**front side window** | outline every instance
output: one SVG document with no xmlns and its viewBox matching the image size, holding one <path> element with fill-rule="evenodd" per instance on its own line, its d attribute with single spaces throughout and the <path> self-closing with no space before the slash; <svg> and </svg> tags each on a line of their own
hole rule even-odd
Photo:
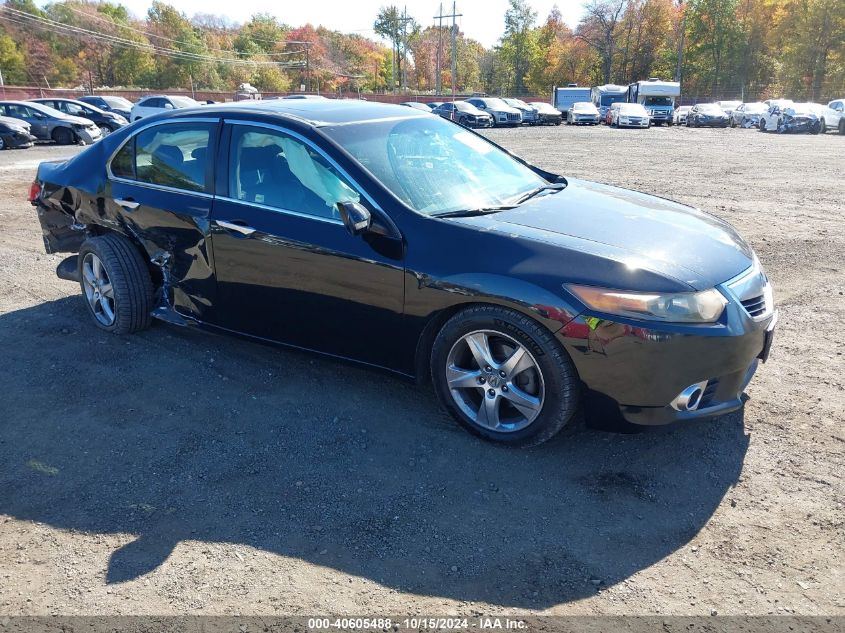
<svg viewBox="0 0 845 633">
<path fill-rule="evenodd" d="M 440 118 L 421 117 L 396 121 L 376 121 L 322 128 L 325 132 L 354 157 L 395 195 L 415 211 L 430 215 L 510 204 L 526 193 L 548 183 L 529 168 L 477 135 Z"/>
<path fill-rule="evenodd" d="M 235 199 L 318 217 L 340 219 L 335 205 L 339 202 L 360 202 L 360 196 L 348 182 L 320 155 L 298 140 L 281 132 L 242 125 L 235 125 L 231 136 L 229 195 Z"/>
<path fill-rule="evenodd" d="M 207 189 L 206 170 L 211 135 L 214 127 L 211 123 L 179 123 L 155 126 L 139 132 L 135 137 L 135 177 L 137 181 L 192 191 L 203 191 Z M 114 174 L 114 162 L 112 168 Z"/>
</svg>

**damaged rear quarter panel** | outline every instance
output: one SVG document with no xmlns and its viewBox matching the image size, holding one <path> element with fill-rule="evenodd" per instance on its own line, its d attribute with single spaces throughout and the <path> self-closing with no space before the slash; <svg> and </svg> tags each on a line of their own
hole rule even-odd
<svg viewBox="0 0 845 633">
<path fill-rule="evenodd" d="M 209 239 L 209 219 L 212 197 L 199 199 L 195 194 L 164 191 L 134 183 L 108 180 L 106 165 L 111 156 L 133 130 L 125 128 L 88 148 L 73 158 L 62 163 L 42 163 L 38 169 L 37 180 L 42 184 L 42 193 L 36 206 L 42 229 L 45 249 L 48 253 L 77 252 L 87 237 L 111 231 L 125 235 L 142 250 L 149 265 L 158 291 L 156 316 L 180 323 L 180 315 L 206 320 L 216 291 Z M 128 211 L 115 202 L 114 198 L 132 198 L 140 203 L 136 209 Z"/>
</svg>

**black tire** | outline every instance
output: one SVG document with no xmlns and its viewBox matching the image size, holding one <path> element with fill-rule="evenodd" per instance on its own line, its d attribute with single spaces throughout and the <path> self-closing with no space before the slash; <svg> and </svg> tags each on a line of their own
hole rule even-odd
<svg viewBox="0 0 845 633">
<path fill-rule="evenodd" d="M 86 294 L 83 279 L 83 262 L 86 255 L 91 252 L 102 262 L 112 286 L 114 297 L 114 321 L 110 326 L 106 326 L 97 319 L 89 302 L 85 299 L 85 304 L 94 323 L 100 328 L 115 334 L 133 333 L 148 328 L 151 322 L 151 313 L 154 307 L 154 292 L 150 273 L 138 248 L 126 238 L 116 233 L 87 239 L 80 248 L 78 259 L 78 271 L 84 299 Z"/>
<path fill-rule="evenodd" d="M 7 145 L 5 141 L 1 135 L 0 137 L 0 151 L 7 149 Z"/>
<path fill-rule="evenodd" d="M 580 390 L 580 382 L 573 364 L 567 353 L 548 330 L 536 321 L 515 311 L 496 306 L 483 305 L 465 308 L 447 321 L 437 335 L 432 348 L 430 366 L 433 384 L 441 405 L 463 426 L 472 433 L 485 439 L 513 446 L 532 446 L 546 442 L 562 430 L 573 417 L 578 409 Z M 529 351 L 540 370 L 544 387 L 544 397 L 540 413 L 526 426 L 518 430 L 501 432 L 480 426 L 459 408 L 449 389 L 446 378 L 447 359 L 454 345 L 465 335 L 480 330 L 490 330 L 511 338 Z"/>
<path fill-rule="evenodd" d="M 845 135 L 845 116 L 842 116 L 844 117 L 840 119 L 839 126 L 839 134 L 841 135 Z"/>
<path fill-rule="evenodd" d="M 826 133 L 827 131 L 826 121 L 823 116 L 820 120 L 819 128 L 817 132 L 817 133 L 822 134 Z"/>
<path fill-rule="evenodd" d="M 762 133 L 766 131 L 766 126 L 765 119 L 761 118 L 758 125 L 759 129 Z"/>
<path fill-rule="evenodd" d="M 58 145 L 69 145 L 75 143 L 75 136 L 73 132 L 67 128 L 63 127 L 56 127 L 52 133 L 52 138 Z"/>
</svg>

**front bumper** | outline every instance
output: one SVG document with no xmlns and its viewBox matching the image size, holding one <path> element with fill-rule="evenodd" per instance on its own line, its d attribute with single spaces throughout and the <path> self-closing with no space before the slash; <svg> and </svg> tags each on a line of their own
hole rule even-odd
<svg viewBox="0 0 845 633">
<path fill-rule="evenodd" d="M 718 288 L 730 300 L 719 322 L 706 325 L 690 325 L 649 322 L 602 315 L 583 314 L 564 326 L 556 335 L 570 355 L 587 390 L 587 409 L 606 415 L 612 411 L 632 423 L 643 425 L 657 425 L 720 415 L 742 407 L 742 394 L 760 363 L 766 361 L 774 334 L 777 313 L 770 304 L 766 312 L 753 318 L 726 282 Z M 695 410 L 679 410 L 671 405 L 682 391 L 694 384 L 701 384 L 703 393 Z"/>
<path fill-rule="evenodd" d="M 37 138 L 33 135 L 26 133 L 17 132 L 13 133 L 5 134 L 2 136 L 7 147 L 15 149 L 22 148 L 27 148 L 33 146 Z"/>
<path fill-rule="evenodd" d="M 639 119 L 624 119 L 620 118 L 618 121 L 618 127 L 648 128 L 650 124 L 649 118 Z"/>
</svg>

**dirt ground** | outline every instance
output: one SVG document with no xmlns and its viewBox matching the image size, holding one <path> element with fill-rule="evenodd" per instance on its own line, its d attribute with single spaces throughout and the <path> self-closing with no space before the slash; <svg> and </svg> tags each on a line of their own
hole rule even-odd
<svg viewBox="0 0 845 633">
<path fill-rule="evenodd" d="M 44 255 L 37 218 L 25 198 L 37 161 L 72 154 L 77 149 L 43 147 L 0 154 L 0 614 L 526 614 L 845 614 L 844 484 L 845 414 L 845 189 L 842 136 L 776 136 L 745 130 L 561 128 L 492 131 L 488 134 L 507 148 L 554 171 L 634 188 L 702 207 L 732 222 L 756 249 L 774 284 L 781 319 L 771 357 L 750 386 L 744 412 L 705 422 L 627 435 L 582 428 L 538 449 L 519 451 L 490 446 L 465 434 L 439 411 L 432 392 L 384 374 L 307 355 L 159 324 L 139 335 L 121 338 L 100 332 L 87 320 L 77 287 L 54 276 L 60 257 Z"/>
</svg>

